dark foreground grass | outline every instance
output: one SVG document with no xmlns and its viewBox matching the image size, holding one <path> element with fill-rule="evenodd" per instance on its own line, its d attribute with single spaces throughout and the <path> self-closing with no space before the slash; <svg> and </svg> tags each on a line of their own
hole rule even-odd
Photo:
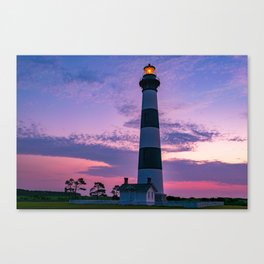
<svg viewBox="0 0 264 264">
<path fill-rule="evenodd" d="M 106 205 L 100 204 L 102 205 L 94 204 L 73 204 L 66 202 L 17 202 L 17 209 L 186 209 L 182 207 L 178 207 L 152 206 L 140 206 L 126 205 L 128 206 L 120 205 L 110 205 L 104 204 Z M 228 205 L 224 206 L 218 206 L 203 208 L 201 209 L 247 209 L 247 207 L 245 206 L 235 206 Z"/>
<path fill-rule="evenodd" d="M 121 205 L 98 204 L 74 204 L 66 202 L 17 202 L 17 209 L 168 209 L 162 206 L 147 206 Z M 176 207 L 174 208 L 178 208 L 180 207 Z"/>
</svg>

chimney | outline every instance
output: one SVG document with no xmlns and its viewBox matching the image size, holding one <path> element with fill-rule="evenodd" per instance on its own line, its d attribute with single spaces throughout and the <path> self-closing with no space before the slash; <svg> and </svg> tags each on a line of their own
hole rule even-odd
<svg viewBox="0 0 264 264">
<path fill-rule="evenodd" d="M 147 179 L 147 183 L 150 184 L 151 182 L 151 177 L 148 177 Z"/>
<path fill-rule="evenodd" d="M 124 184 L 128 184 L 128 178 L 124 178 Z"/>
</svg>

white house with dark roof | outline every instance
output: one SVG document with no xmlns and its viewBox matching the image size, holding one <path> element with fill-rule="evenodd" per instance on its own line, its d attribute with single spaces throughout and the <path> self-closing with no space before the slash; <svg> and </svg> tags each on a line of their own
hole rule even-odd
<svg viewBox="0 0 264 264">
<path fill-rule="evenodd" d="M 129 184 L 128 182 L 128 178 L 124 178 L 124 184 L 120 186 L 120 199 L 119 203 L 123 205 L 154 205 L 155 203 L 155 195 L 157 192 L 157 190 L 151 181 L 151 180 L 150 176 L 147 180 L 147 183 Z"/>
</svg>

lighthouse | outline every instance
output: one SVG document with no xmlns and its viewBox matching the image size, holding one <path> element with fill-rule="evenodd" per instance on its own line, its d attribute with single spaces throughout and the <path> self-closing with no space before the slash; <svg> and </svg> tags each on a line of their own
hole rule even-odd
<svg viewBox="0 0 264 264">
<path fill-rule="evenodd" d="M 144 69 L 144 74 L 139 84 L 142 89 L 142 109 L 141 114 L 140 137 L 139 153 L 138 168 L 138 184 L 147 183 L 150 178 L 157 191 L 156 196 L 155 194 L 156 201 L 163 200 L 165 197 L 163 187 L 162 161 L 161 156 L 160 134 L 159 127 L 159 119 L 158 108 L 157 95 L 158 89 L 160 82 L 155 73 L 155 66 L 148 64 Z"/>
<path fill-rule="evenodd" d="M 166 196 L 163 189 L 163 182 L 162 165 L 160 141 L 159 121 L 157 97 L 157 93 L 160 82 L 155 73 L 155 66 L 148 64 L 144 69 L 144 74 L 139 84 L 142 89 L 142 109 L 141 114 L 140 137 L 139 151 L 138 170 L 138 180 L 137 184 L 132 184 L 128 183 L 128 178 L 124 178 L 124 182 L 120 187 L 120 199 L 119 203 L 123 205 L 166 205 Z"/>
</svg>

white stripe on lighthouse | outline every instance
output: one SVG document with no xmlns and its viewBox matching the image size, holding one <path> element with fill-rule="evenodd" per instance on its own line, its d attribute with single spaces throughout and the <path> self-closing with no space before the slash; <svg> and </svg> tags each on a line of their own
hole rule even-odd
<svg viewBox="0 0 264 264">
<path fill-rule="evenodd" d="M 145 128 L 141 128 L 140 141 L 140 148 L 147 147 L 153 147 L 160 148 L 160 137 L 159 128 L 153 127 L 143 127 Z"/>
<path fill-rule="evenodd" d="M 157 98 L 157 92 L 154 90 L 144 90 L 143 92 L 142 109 L 147 109 L 149 108 L 158 109 Z"/>
<path fill-rule="evenodd" d="M 159 193 L 163 193 L 163 179 L 162 170 L 160 169 L 140 169 L 138 172 L 138 183 L 146 183 L 148 177 L 151 177 L 151 180 L 154 186 L 157 188 L 158 192 Z"/>
</svg>

